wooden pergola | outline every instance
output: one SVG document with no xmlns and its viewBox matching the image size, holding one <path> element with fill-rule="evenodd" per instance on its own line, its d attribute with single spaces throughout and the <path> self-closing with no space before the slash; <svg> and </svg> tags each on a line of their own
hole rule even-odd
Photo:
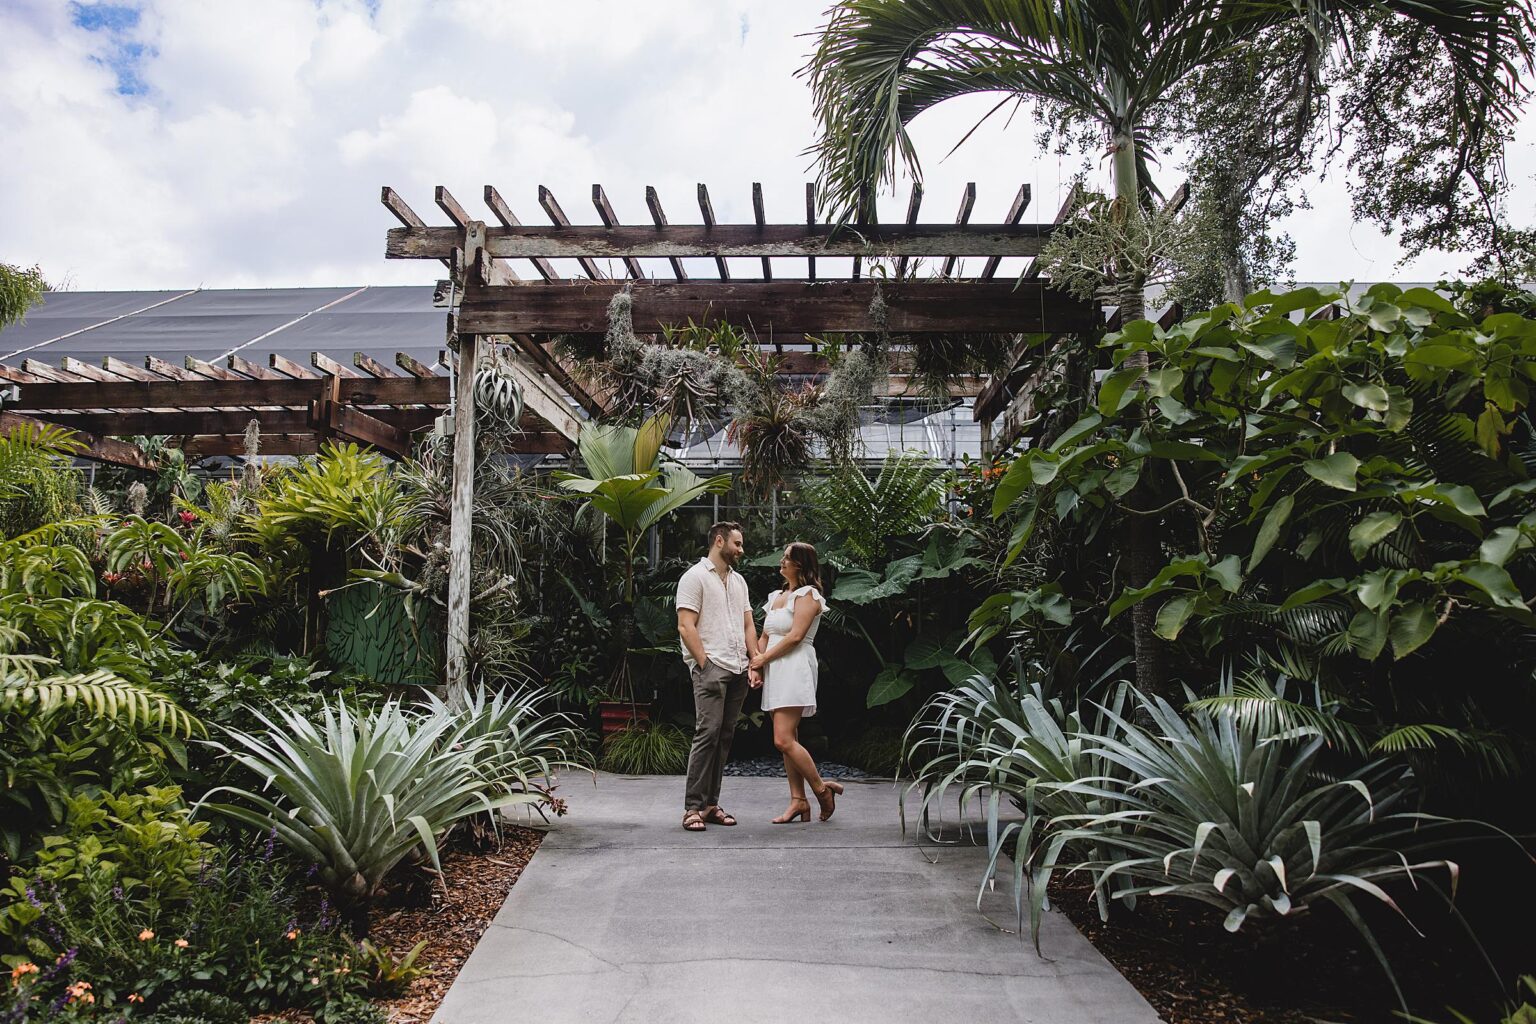
<svg viewBox="0 0 1536 1024">
<path fill-rule="evenodd" d="M 1033 262 L 1056 224 L 1072 211 L 1071 200 L 1051 224 L 1024 223 L 1032 191 L 1021 185 L 1001 222 L 973 223 L 976 185 L 967 185 L 953 223 L 920 223 L 922 186 L 913 188 L 902 224 L 819 222 L 814 184 L 806 184 L 804 220 L 769 223 L 760 183 L 752 186 L 753 223 L 719 223 L 706 185 L 696 188 L 701 224 L 670 224 L 655 187 L 645 189 L 650 224 L 622 225 L 602 185 L 591 187 L 599 225 L 574 225 L 550 190 L 540 186 L 538 198 L 549 225 L 524 225 L 494 186 L 485 186 L 482 199 L 489 216 L 474 217 L 444 186 L 432 198 L 451 223 L 429 226 L 391 187 L 382 189 L 382 202 L 401 224 L 387 233 L 387 258 L 438 260 L 450 271 L 437 290 L 459 360 L 455 409 L 455 451 L 448 608 L 447 681 L 451 691 L 463 686 L 468 628 L 474 432 L 473 369 L 492 346 L 509 353 L 528 381 L 524 396 L 533 412 L 546 417 L 554 405 L 601 414 L 606 396 L 587 391 L 553 351 L 554 335 L 604 333 L 611 301 L 620 290 L 630 293 L 635 330 L 643 335 L 686 323 L 734 325 L 781 354 L 780 372 L 815 375 L 827 365 L 806 343 L 808 336 L 832 332 L 889 333 L 913 347 L 945 335 L 1069 333 L 1101 324 L 1099 309 L 1050 289 Z M 851 273 L 834 277 L 818 274 L 818 259 L 851 258 Z M 1003 258 L 1029 258 L 1029 268 L 1017 279 L 997 277 Z M 775 276 L 774 258 L 804 260 L 805 277 Z M 893 261 L 895 275 L 878 280 L 865 273 L 864 261 Z M 985 258 L 979 273 L 966 278 L 955 273 L 963 257 Z M 742 278 L 726 261 L 756 259 L 761 273 Z M 712 260 L 716 276 L 695 277 L 683 260 Z M 938 271 L 927 278 L 908 273 L 918 260 L 932 260 Z M 561 277 L 553 260 L 574 260 L 582 273 Z M 911 358 L 893 357 L 891 393 Z M 648 274 L 641 260 L 666 261 L 661 277 Z M 960 382 L 974 396 L 989 386 L 986 381 Z"/>
</svg>

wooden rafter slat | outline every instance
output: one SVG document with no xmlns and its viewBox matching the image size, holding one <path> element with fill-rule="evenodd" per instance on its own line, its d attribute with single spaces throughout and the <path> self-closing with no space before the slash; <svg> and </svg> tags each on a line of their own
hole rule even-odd
<svg viewBox="0 0 1536 1024">
<path fill-rule="evenodd" d="M 26 358 L 22 364 L 22 369 L 26 372 L 34 375 L 46 381 L 61 383 L 75 383 L 88 379 L 42 362 L 36 359 Z"/>
<path fill-rule="evenodd" d="M 1056 226 L 1063 224 L 1070 217 L 1084 197 L 1084 192 L 1081 183 L 1074 182 L 1062 202 L 1052 223 Z M 1022 275 L 1025 280 L 1039 279 L 1042 270 L 1038 259 L 1032 259 Z"/>
<path fill-rule="evenodd" d="M 817 331 L 867 331 L 879 329 L 868 311 L 877 285 L 873 282 L 630 282 L 636 331 L 643 334 L 658 331 L 662 325 L 685 322 L 728 323 L 789 334 Z M 1098 312 L 1089 304 L 1054 292 L 1047 298 L 1040 282 L 1024 287 L 1009 281 L 974 282 L 911 281 L 880 285 L 888 311 L 887 327 L 894 333 L 1005 332 L 1050 332 L 1087 329 L 1098 324 Z M 524 284 L 501 288 L 473 288 L 466 294 L 458 319 L 459 331 L 476 334 L 512 334 L 534 331 L 557 333 L 600 333 L 605 329 L 608 303 L 623 285 L 585 282 L 579 284 Z"/>
<path fill-rule="evenodd" d="M 955 222 L 957 226 L 963 226 L 968 224 L 973 210 L 976 198 L 976 182 L 969 182 L 962 193 L 962 198 Z M 957 256 L 947 256 L 942 266 L 940 276 L 944 278 L 951 278 L 957 261 Z"/>
<path fill-rule="evenodd" d="M 369 375 L 376 378 L 398 378 L 402 375 L 385 366 L 363 352 L 354 350 L 353 357 L 353 365 L 360 370 Z"/>
<path fill-rule="evenodd" d="M 471 219 L 462 206 L 445 186 L 439 185 L 434 188 L 434 200 L 456 227 L 461 228 L 465 227 Z"/>
<path fill-rule="evenodd" d="M 324 353 L 313 350 L 310 354 L 311 365 L 322 373 L 350 379 L 359 379 L 364 376 L 351 367 L 333 359 Z"/>
<path fill-rule="evenodd" d="M 592 187 L 592 201 L 604 226 L 610 228 L 619 226 L 619 222 L 602 185 L 594 183 Z M 641 279 L 645 277 L 644 271 L 636 258 L 626 256 L 623 261 L 630 278 L 635 279 Z"/>
<path fill-rule="evenodd" d="M 570 230 L 573 226 L 550 189 L 542 185 L 539 188 L 539 203 L 556 227 Z M 583 271 L 593 280 L 607 280 L 608 276 L 590 257 L 583 256 L 576 258 Z"/>
<path fill-rule="evenodd" d="M 759 228 L 766 225 L 765 207 L 762 186 L 760 182 L 753 182 L 752 187 L 752 202 L 755 221 Z M 764 255 L 761 259 L 763 281 L 771 280 L 773 276 L 770 258 Z"/>
<path fill-rule="evenodd" d="M 436 378 L 437 374 L 430 368 L 405 352 L 396 352 L 396 363 L 410 375 L 420 379 Z"/>
<path fill-rule="evenodd" d="M 905 217 L 905 224 L 909 226 L 916 225 L 924 193 L 922 182 L 914 182 L 911 189 Z M 906 274 L 909 258 L 905 256 L 897 257 L 895 273 L 897 279 L 903 278 Z"/>
<path fill-rule="evenodd" d="M 269 366 L 290 378 L 305 380 L 312 380 L 320 378 L 321 374 L 278 354 L 274 353 L 269 356 Z"/>
<path fill-rule="evenodd" d="M 425 222 L 416 214 L 396 191 L 390 187 L 386 186 L 382 189 L 381 202 L 406 228 L 425 228 Z"/>
<path fill-rule="evenodd" d="M 15 383 L 36 383 L 43 382 L 41 378 L 17 368 L 6 365 L 0 363 L 0 378 Z"/>
<path fill-rule="evenodd" d="M 1022 184 L 1011 203 L 1004 222 L 1011 225 L 1018 224 L 1021 219 L 1031 200 L 1032 191 L 1030 184 Z M 1001 261 L 1001 256 L 990 256 L 984 266 L 980 277 L 984 280 L 989 280 L 994 277 Z"/>
<path fill-rule="evenodd" d="M 667 229 L 668 221 L 659 199 L 659 195 L 654 186 L 647 185 L 645 192 L 647 208 L 657 229 Z M 670 257 L 669 262 L 675 277 L 679 281 L 688 281 L 688 276 L 680 258 Z"/>
<path fill-rule="evenodd" d="M 483 198 L 486 205 L 504 228 L 522 227 L 522 223 L 494 187 L 487 184 L 484 188 Z M 542 257 L 532 257 L 530 261 L 539 275 L 546 281 L 557 280 L 560 276 L 549 261 Z"/>
<path fill-rule="evenodd" d="M 716 228 L 717 222 L 706 183 L 700 182 L 697 186 L 697 199 L 703 221 L 706 228 Z M 723 256 L 716 255 L 715 260 L 720 280 L 730 280 L 729 268 Z"/>
</svg>

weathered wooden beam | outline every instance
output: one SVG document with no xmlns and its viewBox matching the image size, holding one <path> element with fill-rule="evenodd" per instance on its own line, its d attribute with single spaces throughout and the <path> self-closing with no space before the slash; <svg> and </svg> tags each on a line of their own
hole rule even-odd
<svg viewBox="0 0 1536 1024">
<path fill-rule="evenodd" d="M 320 381 L 305 380 L 209 380 L 193 378 L 189 380 L 44 383 L 20 383 L 20 398 L 12 406 L 19 409 L 137 408 L 159 406 L 184 408 L 195 405 L 225 408 L 232 406 L 303 405 L 320 396 Z M 340 385 L 341 401 L 346 404 L 369 405 L 446 404 L 448 392 L 447 378 L 420 379 L 404 378 L 379 380 L 358 378 L 343 380 Z"/>
<path fill-rule="evenodd" d="M 619 226 L 619 222 L 610 202 L 601 184 L 592 184 L 592 201 L 604 226 L 610 228 Z M 635 279 L 641 279 L 646 276 L 638 260 L 632 257 L 625 257 L 624 263 L 630 278 Z"/>
<path fill-rule="evenodd" d="M 245 441 L 243 435 L 208 435 L 189 438 L 180 446 L 188 461 L 215 456 L 236 456 L 245 454 Z M 260 455 L 312 455 L 318 452 L 321 439 L 312 434 L 262 436 L 260 443 Z"/>
<path fill-rule="evenodd" d="M 274 370 L 259 365 L 238 355 L 230 355 L 227 360 L 230 368 L 245 376 L 257 379 L 272 380 L 285 379 Z"/>
<path fill-rule="evenodd" d="M 581 421 L 575 415 L 563 394 L 556 388 L 547 382 L 537 368 L 532 366 L 520 350 L 514 349 L 507 364 L 522 393 L 525 407 L 536 415 L 554 431 L 573 442 L 577 439 Z"/>
<path fill-rule="evenodd" d="M 974 207 L 976 196 L 976 182 L 969 182 L 963 192 L 961 203 L 955 222 L 958 227 L 967 226 Z M 953 254 L 935 253 L 931 255 L 946 255 L 940 276 L 946 278 L 951 277 L 958 257 L 962 255 L 1031 255 L 1035 253 L 1015 252 L 1000 253 L 992 252 L 990 253 L 957 253 Z"/>
<path fill-rule="evenodd" d="M 512 340 L 531 361 L 534 365 L 552 378 L 558 386 L 573 398 L 590 416 L 599 417 L 607 414 L 608 406 L 606 396 L 595 395 L 575 379 L 570 370 L 558 360 L 547 346 L 525 332 L 511 335 Z"/>
<path fill-rule="evenodd" d="M 471 219 L 460 203 L 456 200 L 445 186 L 439 185 L 434 188 L 434 201 L 457 227 L 463 228 Z"/>
<path fill-rule="evenodd" d="M 209 412 L 182 410 L 167 412 L 115 411 L 103 413 L 61 412 L 38 414 L 64 425 L 99 434 L 169 436 L 208 434 L 241 434 L 252 419 L 258 420 L 262 434 L 309 433 L 314 429 L 306 409 L 268 408 L 253 410 L 221 410 Z M 436 416 L 435 410 L 423 408 L 406 409 L 367 409 L 367 415 L 407 432 L 430 424 Z"/>
<path fill-rule="evenodd" d="M 539 203 L 554 224 L 555 229 L 523 228 L 502 228 L 501 231 L 548 231 L 553 230 L 557 232 L 580 230 L 574 227 L 554 196 L 551 190 L 541 184 L 539 188 Z M 606 280 L 609 276 L 585 253 L 569 253 L 577 258 L 578 263 L 591 280 Z M 599 232 L 610 230 L 605 228 L 590 228 Z M 549 255 L 543 253 L 533 252 L 526 255 Z M 497 256 L 504 255 L 493 251 L 490 255 Z"/>
<path fill-rule="evenodd" d="M 472 528 L 475 457 L 475 376 L 480 364 L 480 341 L 475 335 L 464 335 L 459 338 L 459 365 L 455 380 L 454 451 L 451 473 L 448 597 L 445 649 L 445 680 L 450 703 L 463 702 L 469 681 L 467 657 L 470 620 L 470 597 L 472 562 Z"/>
<path fill-rule="evenodd" d="M 656 229 L 668 229 L 668 221 L 659 199 L 659 194 L 654 186 L 647 185 L 645 191 L 646 203 Z M 689 278 L 680 259 L 673 256 L 668 259 L 677 281 L 684 281 Z"/>
<path fill-rule="evenodd" d="M 697 186 L 697 199 L 703 221 L 706 228 L 714 229 L 718 226 L 706 183 L 700 182 Z M 722 256 L 716 255 L 715 260 L 720 280 L 730 280 L 729 268 Z"/>
<path fill-rule="evenodd" d="M 484 202 L 503 227 L 510 228 L 520 227 L 522 223 L 516 216 L 494 187 L 487 184 L 484 188 Z M 543 279 L 547 281 L 560 279 L 560 277 L 548 260 L 541 257 L 534 257 L 529 260 Z"/>
<path fill-rule="evenodd" d="M 311 351 L 311 365 L 324 374 L 351 379 L 361 379 L 363 375 L 359 373 L 351 367 L 333 359 L 324 353 L 316 351 Z"/>
<path fill-rule="evenodd" d="M 158 464 L 135 445 L 125 442 L 74 428 L 70 428 L 73 440 L 85 446 L 77 454 L 82 458 L 97 462 L 137 469 L 153 471 L 158 468 Z M 29 436 L 34 435 L 50 422 L 10 412 L 0 411 L 0 434 L 9 435 L 12 431 L 20 429 L 28 432 Z"/>
<path fill-rule="evenodd" d="M 381 193 L 381 202 L 406 228 L 422 228 L 426 227 L 425 223 L 391 187 L 384 186 Z"/>
<path fill-rule="evenodd" d="M 410 375 L 420 379 L 431 379 L 437 377 L 436 373 L 429 367 L 404 352 L 396 352 L 396 363 Z"/>
<path fill-rule="evenodd" d="M 353 363 L 355 367 L 376 378 L 398 378 L 402 375 L 378 362 L 371 357 L 360 351 L 353 351 Z"/>
<path fill-rule="evenodd" d="M 376 448 L 402 458 L 409 456 L 411 448 L 409 432 L 361 410 L 325 400 L 317 404 L 323 412 L 326 427 L 336 436 Z"/>
<path fill-rule="evenodd" d="M 1011 225 L 1019 223 L 1031 200 L 1031 185 L 1023 184 L 1011 203 L 1004 222 Z M 981 275 L 982 279 L 989 280 L 994 277 L 1001 261 L 1001 256 L 990 256 L 984 266 Z"/>
<path fill-rule="evenodd" d="M 805 195 L 806 223 L 807 231 L 813 231 L 817 225 L 816 200 L 816 187 L 814 182 L 807 182 L 805 186 Z M 816 277 L 816 263 L 814 255 L 810 255 L 807 260 L 808 274 L 808 280 L 814 281 Z"/>
<path fill-rule="evenodd" d="M 278 354 L 272 352 L 269 356 L 269 362 L 271 367 L 290 378 L 305 380 L 318 380 L 323 375 L 319 373 Z"/>
<path fill-rule="evenodd" d="M 1097 314 L 1091 305 L 1037 283 L 908 281 L 900 282 L 766 282 L 630 282 L 636 330 L 641 333 L 657 333 L 665 324 L 726 322 L 764 332 L 857 332 L 887 329 L 893 333 L 1048 332 L 1084 329 L 1095 325 Z M 609 300 L 624 286 L 613 283 L 582 282 L 569 284 L 526 284 L 503 288 L 472 287 L 466 294 L 459 316 L 459 331 L 478 334 L 604 332 Z M 869 310 L 878 286 L 888 314 L 878 323 Z"/>
<path fill-rule="evenodd" d="M 904 224 L 909 225 L 916 225 L 924 193 L 923 185 L 919 182 L 914 182 L 911 189 Z M 909 257 L 903 256 L 897 259 L 895 271 L 898 279 L 903 278 L 906 274 Z"/>
<path fill-rule="evenodd" d="M 755 222 L 760 228 L 766 225 L 765 209 L 762 186 L 760 182 L 753 182 L 752 187 L 752 201 Z M 763 280 L 771 280 L 773 276 L 770 258 L 764 255 L 761 260 Z"/>
<path fill-rule="evenodd" d="M 666 257 L 863 256 L 919 256 L 956 258 L 963 256 L 1037 256 L 1052 230 L 1052 225 L 1033 224 L 879 225 L 836 226 L 823 224 L 791 225 L 667 225 L 652 188 L 646 195 L 657 227 L 580 225 L 488 227 L 486 250 L 497 258 L 575 258 L 597 270 L 593 258 Z M 449 258 L 462 243 L 462 230 L 454 227 L 390 228 L 385 253 L 390 258 Z M 965 195 L 974 203 L 973 191 L 969 186 Z"/>
</svg>

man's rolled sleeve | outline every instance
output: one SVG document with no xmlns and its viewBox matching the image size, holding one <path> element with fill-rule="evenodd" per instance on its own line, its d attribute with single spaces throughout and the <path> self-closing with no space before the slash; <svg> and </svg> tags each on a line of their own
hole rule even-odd
<svg viewBox="0 0 1536 1024">
<path fill-rule="evenodd" d="M 680 580 L 677 588 L 676 603 L 676 608 L 700 612 L 702 608 L 703 597 L 702 582 L 699 578 L 699 574 L 692 572 L 686 572 Z"/>
</svg>

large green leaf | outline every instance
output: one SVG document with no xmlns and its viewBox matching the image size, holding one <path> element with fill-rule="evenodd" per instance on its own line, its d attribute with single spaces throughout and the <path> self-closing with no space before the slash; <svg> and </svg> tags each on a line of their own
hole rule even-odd
<svg viewBox="0 0 1536 1024">
<path fill-rule="evenodd" d="M 866 708 L 873 708 L 889 703 L 902 697 L 917 684 L 917 676 L 903 667 L 892 665 L 886 667 L 877 675 L 868 692 L 866 700 Z"/>
<path fill-rule="evenodd" d="M 1356 477 L 1361 463 L 1357 457 L 1347 452 L 1336 452 L 1324 458 L 1311 460 L 1303 464 L 1302 468 L 1308 475 L 1333 488 L 1352 492 L 1357 490 L 1358 486 Z"/>
<path fill-rule="evenodd" d="M 1253 550 L 1248 563 L 1248 571 L 1251 573 L 1283 535 L 1285 527 L 1294 507 L 1295 500 L 1293 495 L 1287 494 L 1277 500 L 1266 515 L 1258 532 Z"/>
</svg>

